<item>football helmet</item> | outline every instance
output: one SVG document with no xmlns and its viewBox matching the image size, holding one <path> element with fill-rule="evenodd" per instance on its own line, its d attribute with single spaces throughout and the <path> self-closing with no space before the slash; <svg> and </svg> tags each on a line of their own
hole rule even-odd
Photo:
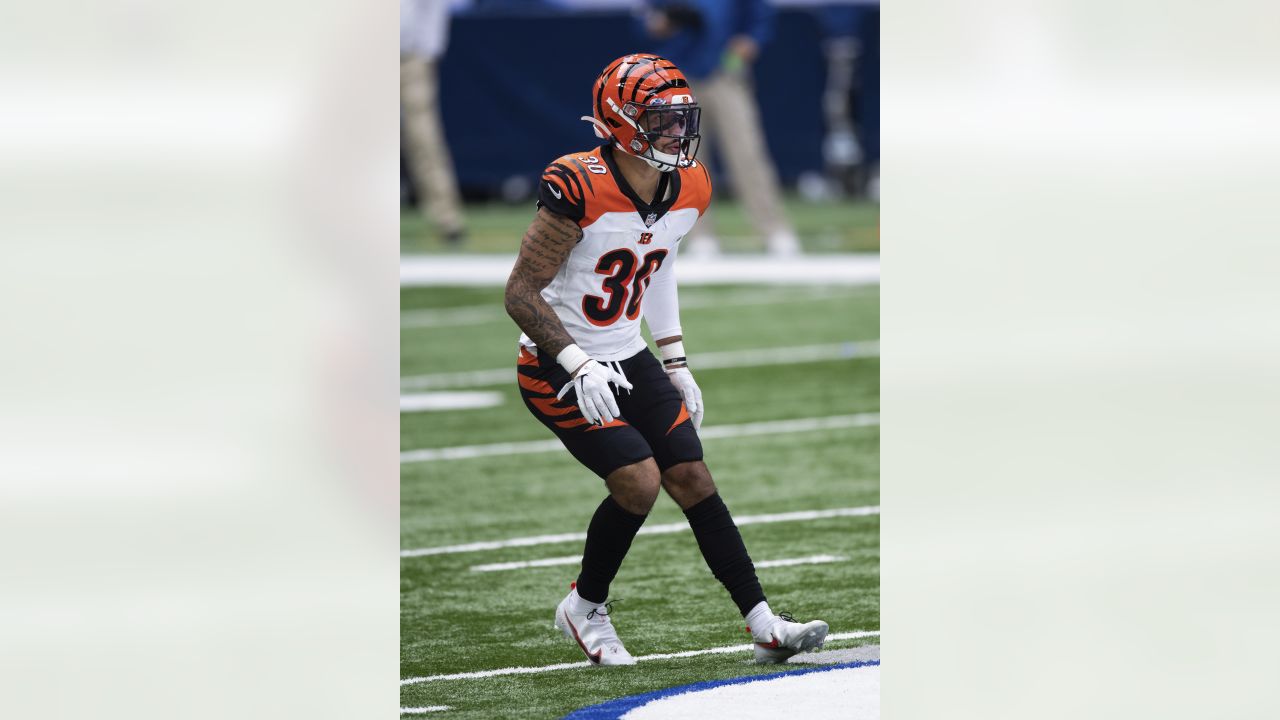
<svg viewBox="0 0 1280 720">
<path fill-rule="evenodd" d="M 667 172 L 692 165 L 700 140 L 699 127 L 700 111 L 684 74 L 668 59 L 644 53 L 628 55 L 611 62 L 599 76 L 593 87 L 593 116 L 581 117 L 593 124 L 597 137 L 612 141 L 618 149 L 644 160 L 659 171 Z"/>
</svg>

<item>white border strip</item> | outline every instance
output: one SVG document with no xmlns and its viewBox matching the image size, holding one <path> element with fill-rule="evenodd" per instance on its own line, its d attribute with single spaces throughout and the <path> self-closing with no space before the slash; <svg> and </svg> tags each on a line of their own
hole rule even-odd
<svg viewBox="0 0 1280 720">
<path fill-rule="evenodd" d="M 704 440 L 863 427 L 879 425 L 880 419 L 879 413 L 861 413 L 855 414 L 714 426 L 702 428 L 698 433 L 700 439 Z M 459 460 L 504 455 L 550 452 L 558 450 L 563 447 L 558 439 L 536 441 L 515 442 L 409 450 L 400 452 L 400 464 L 406 464 L 447 460 Z"/>
<path fill-rule="evenodd" d="M 494 677 L 503 675 L 532 674 L 581 667 L 587 667 L 591 664 L 586 660 L 578 662 L 557 664 L 538 667 L 513 667 L 489 670 L 409 678 L 400 680 L 401 686 L 447 680 Z M 640 661 L 675 659 L 711 654 L 720 654 L 751 651 L 754 647 L 750 644 L 744 644 L 713 648 L 639 656 L 634 659 Z M 831 634 L 826 638 L 826 642 L 833 642 L 845 640 L 880 636 L 880 631 L 859 631 Z"/>
<path fill-rule="evenodd" d="M 483 551 L 515 547 L 524 547 L 565 542 L 579 542 L 585 540 L 586 533 L 563 533 L 561 534 L 521 537 L 495 541 L 485 541 L 456 545 L 400 550 L 400 558 L 407 558 Z M 804 521 L 840 517 L 855 517 L 880 515 L 879 505 L 870 506 L 739 516 L 734 519 L 737 526 L 794 521 Z M 642 526 L 637 534 L 644 535 L 668 534 L 689 530 L 689 526 L 685 521 L 667 524 Z"/>
<path fill-rule="evenodd" d="M 418 708 L 404 707 L 400 707 L 400 714 L 404 715 L 407 714 L 422 714 L 446 711 L 453 709 L 451 706 L 439 705 L 440 706 L 417 707 Z"/>
<path fill-rule="evenodd" d="M 815 345 L 749 349 L 702 353 L 694 357 L 693 370 L 780 365 L 875 357 L 880 357 L 880 340 L 864 340 Z M 492 385 L 513 382 L 516 376 L 515 365 L 505 368 L 501 368 L 408 376 L 401 378 L 400 385 L 402 390 L 441 390 Z"/>
</svg>

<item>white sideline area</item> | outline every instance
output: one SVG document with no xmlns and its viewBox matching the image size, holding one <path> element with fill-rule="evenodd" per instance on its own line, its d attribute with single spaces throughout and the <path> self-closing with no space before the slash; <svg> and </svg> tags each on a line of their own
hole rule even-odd
<svg viewBox="0 0 1280 720">
<path fill-rule="evenodd" d="M 801 718 L 808 720 L 865 720 L 878 719 L 880 715 L 880 665 L 870 665 L 859 667 L 843 668 L 760 681 L 726 685 L 662 697 L 635 708 L 620 716 L 620 720 L 705 720 L 709 718 L 733 718 L 737 720 L 775 720 L 780 717 Z"/>
<path fill-rule="evenodd" d="M 401 686 L 440 681 L 491 677 L 509 675 L 534 674 L 572 668 L 587 667 L 591 664 L 585 661 L 530 667 L 512 667 L 478 671 L 406 678 L 400 681 Z M 684 658 L 710 654 L 749 653 L 754 647 L 750 644 L 738 644 L 729 646 L 640 656 L 634 657 L 638 662 Z M 845 640 L 880 636 L 880 631 L 853 631 L 828 635 L 825 642 L 829 643 Z"/>
<path fill-rule="evenodd" d="M 413 715 L 447 711 L 452 709 L 452 706 L 438 705 L 440 706 L 416 707 L 400 707 L 400 714 L 405 715 Z"/>
<path fill-rule="evenodd" d="M 682 286 L 700 284 L 766 284 L 771 285 L 794 284 L 864 285 L 880 283 L 880 258 L 878 253 L 807 254 L 788 259 L 761 254 L 740 255 L 736 254 L 705 258 L 682 254 L 676 264 L 677 280 Z M 400 279 L 402 288 L 442 285 L 489 286 L 505 284 L 513 266 L 516 255 L 402 255 L 400 261 Z"/>
<path fill-rule="evenodd" d="M 578 542 L 586 539 L 586 533 L 562 533 L 562 534 L 531 536 L 492 541 L 483 541 L 456 545 L 400 550 L 400 558 L 406 558 L 483 551 L 513 547 L 525 547 L 564 542 Z M 855 517 L 880 515 L 880 506 L 857 507 L 799 511 L 754 515 L 735 516 L 734 521 L 737 526 L 783 522 L 802 521 L 840 517 Z M 670 534 L 689 530 L 688 522 L 681 522 L 642 526 L 637 534 L 642 535 Z"/>
</svg>

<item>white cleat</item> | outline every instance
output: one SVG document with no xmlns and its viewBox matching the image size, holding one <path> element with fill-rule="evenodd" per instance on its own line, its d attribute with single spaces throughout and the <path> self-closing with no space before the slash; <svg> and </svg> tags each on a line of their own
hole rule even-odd
<svg viewBox="0 0 1280 720">
<path fill-rule="evenodd" d="M 775 616 L 775 621 L 767 636 L 767 640 L 753 633 L 755 663 L 760 664 L 771 664 L 782 663 L 795 654 L 820 649 L 829 631 L 829 626 L 825 621 L 817 620 L 802 624 L 794 622 L 789 615 Z"/>
<path fill-rule="evenodd" d="M 625 648 L 618 637 L 609 616 L 608 606 L 601 606 L 584 613 L 577 613 L 572 610 L 573 600 L 577 599 L 576 588 L 571 588 L 570 594 L 558 605 L 554 625 L 578 645 L 593 665 L 634 665 L 636 661 Z"/>
</svg>

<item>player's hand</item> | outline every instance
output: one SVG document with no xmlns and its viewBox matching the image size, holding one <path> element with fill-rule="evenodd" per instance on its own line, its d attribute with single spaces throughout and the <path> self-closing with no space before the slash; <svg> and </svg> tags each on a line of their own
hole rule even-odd
<svg viewBox="0 0 1280 720">
<path fill-rule="evenodd" d="M 695 430 L 699 430 L 704 414 L 704 409 L 701 391 L 687 366 L 666 369 L 669 378 L 682 395 L 687 409 L 690 413 Z"/>
<path fill-rule="evenodd" d="M 594 360 L 589 360 L 577 370 L 570 382 L 565 384 L 557 395 L 557 399 L 563 398 L 571 388 L 576 391 L 578 408 L 587 420 L 594 425 L 609 424 L 621 415 L 610 383 L 620 388 L 633 389 L 632 385 L 623 374 Z"/>
</svg>

